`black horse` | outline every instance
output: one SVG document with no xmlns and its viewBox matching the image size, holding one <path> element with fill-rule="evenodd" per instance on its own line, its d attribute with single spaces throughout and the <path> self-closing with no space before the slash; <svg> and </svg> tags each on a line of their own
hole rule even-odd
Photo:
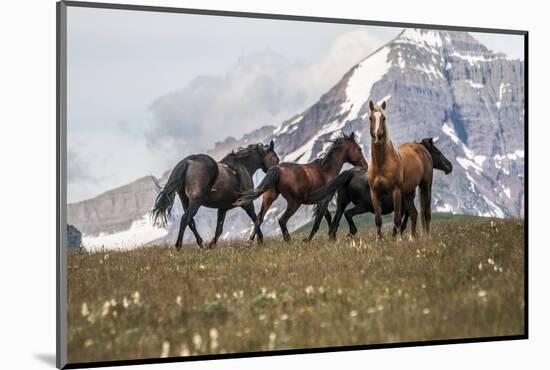
<svg viewBox="0 0 550 370">
<path fill-rule="evenodd" d="M 318 228 L 321 220 L 335 192 L 337 191 L 337 210 L 330 226 L 329 233 L 330 239 L 336 239 L 336 235 L 342 215 L 344 215 L 349 226 L 349 232 L 348 236 L 354 236 L 357 232 L 357 228 L 353 220 L 354 216 L 360 214 L 369 212 L 374 213 L 367 176 L 367 168 L 359 167 L 355 167 L 348 170 L 344 171 L 338 176 L 322 188 L 310 195 L 311 199 L 318 201 L 315 211 L 315 220 L 313 228 L 309 238 L 311 239 Z M 423 145 L 431 153 L 433 164 L 433 168 L 443 171 L 447 174 L 451 173 L 453 168 L 451 163 L 440 151 L 433 143 L 433 138 L 425 138 L 419 144 Z M 414 193 L 403 195 L 403 202 L 412 202 L 412 209 L 416 214 L 411 216 L 408 212 L 404 212 L 401 230 L 405 231 L 409 216 L 414 220 L 417 213 L 414 203 Z M 394 208 L 391 194 L 382 197 L 382 214 L 386 215 L 393 212 Z M 345 210 L 349 203 L 353 203 L 355 207 Z M 394 229 L 394 234 L 398 231 Z"/>
<path fill-rule="evenodd" d="M 254 189 L 253 176 L 258 169 L 265 171 L 279 163 L 279 159 L 274 150 L 274 144 L 272 140 L 269 145 L 257 144 L 233 151 L 218 162 L 209 156 L 204 154 L 191 155 L 179 162 L 172 171 L 166 184 L 157 197 L 153 208 L 150 213 L 154 223 L 166 224 L 168 215 L 170 215 L 176 192 L 183 204 L 184 213 L 181 219 L 179 231 L 175 246 L 177 250 L 181 249 L 183 236 L 187 225 L 192 230 L 198 245 L 202 247 L 203 241 L 198 232 L 193 218 L 201 206 L 218 209 L 215 235 L 209 246 L 213 246 L 221 235 L 224 221 L 227 211 L 234 208 L 233 204 L 243 192 Z M 253 202 L 242 207 L 254 223 L 256 218 Z"/>
</svg>

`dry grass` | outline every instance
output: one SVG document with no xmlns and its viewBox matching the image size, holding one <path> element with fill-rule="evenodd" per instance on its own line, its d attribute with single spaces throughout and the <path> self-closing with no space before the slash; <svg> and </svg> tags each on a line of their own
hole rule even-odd
<svg viewBox="0 0 550 370">
<path fill-rule="evenodd" d="M 68 256 L 68 357 L 70 362 L 80 362 L 295 348 L 316 347 L 524 334 L 524 229 L 523 221 L 478 220 L 470 222 L 435 225 L 433 240 L 397 243 L 390 240 L 375 244 L 373 230 L 361 231 L 361 241 L 353 242 L 342 237 L 337 243 L 329 243 L 323 234 L 309 244 L 302 243 L 296 236 L 290 245 L 277 238 L 269 240 L 261 247 L 248 245 L 238 241 L 222 243 L 215 250 L 201 251 L 190 248 L 179 253 L 166 247 L 143 248 L 131 251 L 100 253 L 75 253 Z"/>
</svg>

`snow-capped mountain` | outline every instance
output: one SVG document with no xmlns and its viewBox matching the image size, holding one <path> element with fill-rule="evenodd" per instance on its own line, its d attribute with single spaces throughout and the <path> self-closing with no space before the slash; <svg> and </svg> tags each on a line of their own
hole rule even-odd
<svg viewBox="0 0 550 370">
<path fill-rule="evenodd" d="M 359 133 L 366 154 L 370 148 L 369 127 L 367 116 L 369 99 L 377 102 L 386 101 L 389 126 L 393 141 L 397 144 L 429 136 L 438 137 L 438 146 L 454 164 L 455 171 L 450 176 L 436 175 L 434 189 L 434 209 L 500 217 L 523 216 L 524 204 L 524 66 L 522 61 L 509 59 L 503 54 L 492 52 L 465 32 L 439 31 L 407 29 L 391 42 L 379 49 L 355 66 L 329 91 L 314 105 L 286 122 L 274 134 L 278 150 L 287 161 L 307 162 L 317 157 L 325 148 L 329 139 L 353 130 Z"/>
<path fill-rule="evenodd" d="M 245 136 L 246 140 L 265 141 L 274 138 L 279 156 L 285 161 L 308 162 L 318 157 L 327 147 L 328 141 L 344 132 L 356 131 L 365 153 L 369 153 L 370 141 L 367 115 L 369 99 L 377 102 L 386 101 L 388 119 L 392 140 L 397 144 L 430 136 L 438 138 L 437 145 L 454 165 L 453 173 L 447 176 L 438 171 L 434 177 L 433 210 L 501 217 L 524 217 L 524 61 L 508 59 L 505 55 L 491 51 L 465 32 L 406 29 L 393 40 L 367 57 L 348 71 L 339 82 L 310 107 L 284 122 L 277 128 L 268 127 Z M 88 201 L 69 205 L 69 222 L 78 226 L 86 234 L 125 232 L 139 226 L 148 204 L 152 205 L 156 190 L 152 178 L 138 180 L 148 184 L 149 192 L 145 196 L 142 190 L 134 193 L 134 203 L 142 205 L 134 211 L 116 216 L 116 210 L 106 207 L 107 218 L 102 218 L 101 206 L 117 203 L 110 192 Z M 244 212 L 236 210 L 228 212 L 223 237 L 241 237 L 248 233 L 251 224 Z M 200 233 L 209 236 L 213 235 L 215 211 L 202 209 L 195 219 Z M 279 232 L 276 220 L 285 209 L 285 200 L 279 199 L 271 208 L 263 227 L 266 233 Z M 312 207 L 302 207 L 289 224 L 290 229 L 297 228 L 310 220 Z M 166 237 L 171 240 L 174 236 L 181 210 L 178 204 Z M 218 150 L 232 144 L 236 147 L 244 143 L 244 139 L 218 144 Z M 129 184 L 127 189 L 117 189 L 127 198 L 135 185 Z"/>
</svg>

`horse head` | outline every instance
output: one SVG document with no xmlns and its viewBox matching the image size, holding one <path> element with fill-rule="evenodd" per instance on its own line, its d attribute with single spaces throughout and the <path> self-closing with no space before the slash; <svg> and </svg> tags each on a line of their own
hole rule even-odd
<svg viewBox="0 0 550 370">
<path fill-rule="evenodd" d="M 272 139 L 269 144 L 270 145 L 265 145 L 259 144 L 262 148 L 262 169 L 265 173 L 270 168 L 275 166 L 278 165 L 280 160 L 274 149 L 274 142 Z"/>
<path fill-rule="evenodd" d="M 381 105 L 375 105 L 372 100 L 369 103 L 369 108 L 370 108 L 368 116 L 370 121 L 370 133 L 372 140 L 373 144 L 378 146 L 385 143 L 389 137 L 388 128 L 386 122 L 386 114 L 385 112 L 386 104 L 385 100 Z"/>
<path fill-rule="evenodd" d="M 452 164 L 441 152 L 435 145 L 432 137 L 422 139 L 421 143 L 430 153 L 432 157 L 433 165 L 434 169 L 442 170 L 446 175 L 452 172 L 453 168 Z"/>
<path fill-rule="evenodd" d="M 363 154 L 361 146 L 355 141 L 356 137 L 355 132 L 348 135 L 344 135 L 342 139 L 343 141 L 342 147 L 344 151 L 345 155 L 344 157 L 345 161 L 355 166 L 367 167 L 367 162 Z"/>
</svg>

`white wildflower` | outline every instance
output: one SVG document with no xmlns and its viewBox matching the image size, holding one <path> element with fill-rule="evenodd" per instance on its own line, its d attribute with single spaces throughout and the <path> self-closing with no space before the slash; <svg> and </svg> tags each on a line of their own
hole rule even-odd
<svg viewBox="0 0 550 370">
<path fill-rule="evenodd" d="M 269 342 L 268 347 L 271 351 L 272 350 L 275 348 L 276 334 L 273 332 L 272 331 L 269 335 Z"/>
<path fill-rule="evenodd" d="M 162 344 L 162 348 L 160 356 L 161 358 L 165 358 L 169 356 L 170 348 L 170 344 L 168 341 L 164 341 Z"/>
<path fill-rule="evenodd" d="M 87 317 L 88 316 L 90 312 L 89 312 L 87 304 L 84 302 L 82 305 L 81 310 L 81 314 L 83 317 Z"/>
<path fill-rule="evenodd" d="M 202 344 L 202 339 L 200 335 L 200 334 L 195 333 L 193 336 L 192 341 L 194 346 L 196 350 L 199 350 L 201 348 Z"/>
<path fill-rule="evenodd" d="M 110 303 L 109 301 L 105 301 L 103 306 L 101 316 L 104 317 L 108 315 L 110 307 Z"/>
<path fill-rule="evenodd" d="M 128 297 L 124 297 L 123 300 L 123 305 L 124 309 L 128 309 L 130 305 L 130 301 L 126 298 Z"/>
<path fill-rule="evenodd" d="M 188 346 L 186 344 L 182 344 L 181 347 L 180 352 L 180 356 L 189 356 L 190 354 L 190 352 Z"/>
<path fill-rule="evenodd" d="M 218 341 L 219 335 L 217 329 L 213 328 L 211 328 L 209 332 L 210 340 L 210 350 L 211 352 L 215 352 L 218 349 L 219 345 Z"/>
<path fill-rule="evenodd" d="M 132 295 L 132 299 L 134 304 L 137 305 L 141 304 L 140 303 L 140 295 L 139 291 L 135 291 Z"/>
</svg>

